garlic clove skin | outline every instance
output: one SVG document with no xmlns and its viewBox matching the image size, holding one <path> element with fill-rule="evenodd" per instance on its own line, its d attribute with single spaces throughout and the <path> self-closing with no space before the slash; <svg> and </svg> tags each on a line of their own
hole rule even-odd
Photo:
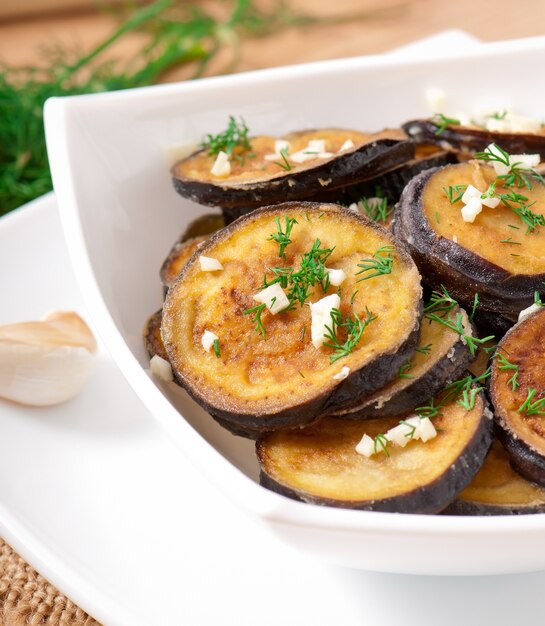
<svg viewBox="0 0 545 626">
<path fill-rule="evenodd" d="M 83 320 L 74 312 L 55 312 L 47 315 L 42 321 L 29 322 L 0 326 L 0 397 L 23 404 L 34 406 L 47 406 L 61 403 L 73 397 L 79 393 L 93 370 L 97 345 L 93 335 Z"/>
</svg>

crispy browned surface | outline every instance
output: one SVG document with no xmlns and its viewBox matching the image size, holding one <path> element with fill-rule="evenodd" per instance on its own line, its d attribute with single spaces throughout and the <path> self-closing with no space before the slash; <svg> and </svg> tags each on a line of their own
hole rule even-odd
<svg viewBox="0 0 545 626">
<path fill-rule="evenodd" d="M 495 506 L 519 508 L 524 507 L 543 507 L 545 503 L 545 489 L 538 486 L 526 480 L 513 470 L 509 462 L 509 456 L 499 441 L 495 440 L 489 453 L 482 467 L 471 483 L 459 496 L 461 500 L 487 506 Z"/>
<path fill-rule="evenodd" d="M 465 185 L 472 184 L 484 192 L 495 178 L 494 169 L 488 166 L 476 166 L 472 163 L 464 163 L 443 168 L 432 175 L 424 190 L 422 199 L 424 215 L 428 223 L 438 236 L 451 240 L 456 236 L 458 245 L 513 274 L 540 274 L 545 272 L 545 228 L 539 228 L 531 233 L 526 234 L 526 226 L 516 214 L 501 203 L 494 210 L 483 206 L 483 211 L 476 218 L 474 223 L 465 222 L 460 213 L 464 205 L 461 200 L 451 205 L 443 189 L 453 185 Z M 531 210 L 536 213 L 541 214 L 545 212 L 545 186 L 536 182 L 532 190 L 525 188 L 517 191 L 528 197 L 529 201 L 536 201 Z M 508 193 L 512 190 L 497 186 L 497 193 Z M 500 243 L 508 238 L 519 243 Z M 508 225 L 514 225 L 520 229 L 513 229 Z"/>
<path fill-rule="evenodd" d="M 467 411 L 454 401 L 444 405 L 441 417 L 434 418 L 434 424 L 440 431 L 436 437 L 428 442 L 412 441 L 404 448 L 389 446 L 389 457 L 382 453 L 367 458 L 357 453 L 355 448 L 364 434 L 374 437 L 398 424 L 400 418 L 380 418 L 363 422 L 326 418 L 314 426 L 294 431 L 270 433 L 258 442 L 257 450 L 262 470 L 278 487 L 278 491 L 307 501 L 353 508 L 381 508 L 381 501 L 394 507 L 388 510 L 414 510 L 411 498 L 418 500 L 422 497 L 422 490 L 430 489 L 420 506 L 431 508 L 445 506 L 456 494 L 451 491 L 454 468 L 474 440 L 478 440 L 478 460 L 473 459 L 474 449 L 465 460 L 475 474 L 488 448 L 489 436 L 481 440 L 483 419 L 487 422 L 485 429 L 490 431 L 490 421 L 483 417 L 483 400 L 479 394 L 473 411 Z M 472 479 L 466 477 L 465 485 Z"/>
<path fill-rule="evenodd" d="M 508 382 L 514 372 L 510 370 L 501 371 L 497 359 L 493 363 L 491 383 L 491 393 L 496 415 L 504 427 L 541 456 L 545 456 L 545 415 L 534 415 L 528 416 L 518 411 L 526 399 L 530 388 L 538 390 L 532 401 L 534 402 L 545 396 L 545 309 L 541 309 L 514 327 L 498 345 L 498 349 L 512 365 L 519 365 L 518 388 L 515 392 Z"/>
<path fill-rule="evenodd" d="M 207 235 L 202 235 L 180 243 L 176 243 L 165 260 L 160 270 L 160 277 L 164 286 L 168 288 L 171 286 L 187 262 L 203 242 L 210 237 Z"/>
<path fill-rule="evenodd" d="M 209 156 L 205 150 L 200 151 L 176 164 L 173 169 L 174 175 L 185 179 L 206 182 L 235 183 L 250 183 L 256 181 L 263 182 L 285 174 L 287 170 L 278 163 L 284 164 L 281 158 L 274 161 L 264 160 L 265 155 L 275 154 L 274 144 L 276 139 L 284 139 L 290 142 L 290 153 L 295 153 L 306 148 L 310 140 L 325 140 L 326 151 L 333 153 L 332 160 L 346 140 L 351 139 L 356 146 L 345 153 L 356 150 L 360 146 L 372 140 L 387 138 L 402 140 L 406 139 L 405 133 L 396 129 L 383 131 L 378 133 L 364 133 L 356 130 L 338 129 L 329 128 L 296 132 L 280 137 L 266 136 L 251 137 L 252 155 L 241 160 L 231 159 L 231 175 L 225 178 L 214 176 L 210 171 L 217 156 Z M 316 159 L 299 164 L 290 161 L 291 167 L 290 174 L 313 168 L 322 160 L 316 154 Z"/>
<path fill-rule="evenodd" d="M 391 235 L 351 211 L 332 205 L 316 205 L 309 203 L 293 203 L 255 212 L 216 234 L 203 248 L 203 254 L 219 259 L 225 269 L 219 272 L 202 273 L 196 259 L 189 263 L 169 292 L 165 303 L 162 332 L 169 359 L 179 380 L 211 411 L 255 415 L 282 413 L 301 406 L 298 419 L 310 420 L 303 408 L 317 397 L 327 398 L 340 383 L 332 378 L 345 365 L 350 368 L 353 383 L 359 371 L 372 363 L 378 363 L 374 373 L 378 381 L 386 373 L 380 369 L 380 358 L 387 354 L 403 354 L 404 346 L 413 333 L 420 314 L 421 289 L 416 268 L 406 253 L 398 249 L 392 252 L 394 260 L 392 273 L 356 283 L 357 263 L 363 258 L 369 258 L 382 246 L 392 244 Z M 370 324 L 352 353 L 333 364 L 328 360 L 333 351 L 325 346 L 318 350 L 311 344 L 310 307 L 297 305 L 294 310 L 273 316 L 266 310 L 261 317 L 268 337 L 265 341 L 256 330 L 250 316 L 242 312 L 257 305 L 252 296 L 259 292 L 264 273 L 274 266 L 298 267 L 302 253 L 310 250 L 317 238 L 323 247 L 335 247 L 326 266 L 344 269 L 348 277 L 342 285 L 341 309 L 344 315 L 354 312 L 364 319 L 367 305 L 378 318 Z M 274 219 L 279 216 L 283 224 L 285 216 L 297 219 L 284 260 L 278 257 L 278 244 L 269 238 L 277 229 Z M 200 340 L 205 329 L 218 334 L 222 358 L 203 350 Z M 310 300 L 315 301 L 326 295 L 317 285 Z M 349 300 L 357 289 L 352 308 Z M 356 393 L 362 381 L 358 381 L 352 394 Z M 334 293 L 337 288 L 330 287 L 328 293 Z"/>
<path fill-rule="evenodd" d="M 143 331 L 145 345 L 150 357 L 157 355 L 166 360 L 168 360 L 168 356 L 165 349 L 161 335 L 162 310 L 160 309 L 150 317 L 147 321 Z"/>
</svg>

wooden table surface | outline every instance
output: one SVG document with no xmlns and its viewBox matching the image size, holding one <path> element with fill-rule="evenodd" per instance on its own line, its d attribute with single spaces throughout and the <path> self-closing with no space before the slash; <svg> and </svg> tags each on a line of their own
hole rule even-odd
<svg viewBox="0 0 545 626">
<path fill-rule="evenodd" d="M 325 59 L 382 52 L 446 29 L 457 28 L 465 30 L 485 41 L 498 40 L 545 34 L 545 2 L 541 0 L 526 0 L 515 5 L 511 0 L 455 0 L 335 0 L 293 0 L 292 5 L 296 11 L 335 17 L 368 11 L 376 12 L 373 19 L 355 20 L 345 23 L 327 23 L 305 29 L 304 35 L 297 29 L 291 28 L 268 37 L 245 41 L 238 69 L 246 70 Z M 114 17 L 84 9 L 50 15 L 2 18 L 7 14 L 0 1 L 0 61 L 13 65 L 31 65 L 43 62 L 43 47 L 55 45 L 87 50 L 111 33 L 116 24 Z M 20 571 L 24 567 L 0 540 L 7 564 L 0 573 L 0 626 L 18 626 L 24 623 L 47 623 L 53 625 L 64 623 L 38 601 L 33 605 L 26 597 L 18 605 L 16 588 L 21 587 L 21 579 L 14 575 L 10 579 L 10 571 Z M 136 44 L 133 36 L 114 49 L 115 56 L 122 57 L 130 55 Z M 90 618 L 72 608 L 70 624 L 94 624 Z M 173 80 L 184 76 L 175 73 L 168 77 Z M 55 590 L 48 586 L 50 596 L 55 598 Z M 50 603 L 58 608 L 60 599 Z M 42 588 L 38 585 L 35 590 L 38 595 Z M 25 0 L 34 5 L 38 0 Z M 67 616 L 65 603 L 62 608 Z"/>
</svg>

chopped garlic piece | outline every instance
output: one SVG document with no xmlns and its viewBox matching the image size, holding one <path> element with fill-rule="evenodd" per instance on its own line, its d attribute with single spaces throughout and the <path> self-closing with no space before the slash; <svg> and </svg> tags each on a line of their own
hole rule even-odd
<svg viewBox="0 0 545 626">
<path fill-rule="evenodd" d="M 224 268 L 220 261 L 215 258 L 204 256 L 199 256 L 199 260 L 201 271 L 208 272 L 223 270 Z"/>
<path fill-rule="evenodd" d="M 465 222 L 472 223 L 474 222 L 477 215 L 482 212 L 482 203 L 480 198 L 472 198 L 461 210 L 462 217 Z"/>
<path fill-rule="evenodd" d="M 332 294 L 319 300 L 315 303 L 310 303 L 311 313 L 311 339 L 313 344 L 316 348 L 320 348 L 326 340 L 325 334 L 327 330 L 326 326 L 331 328 L 332 323 L 331 316 L 331 311 L 335 308 L 339 308 L 340 304 L 340 298 L 338 294 Z"/>
<path fill-rule="evenodd" d="M 481 203 L 485 206 L 491 208 L 495 208 L 499 205 L 500 201 L 500 198 L 496 197 L 490 197 L 486 198 L 481 198 Z"/>
<path fill-rule="evenodd" d="M 354 212 L 358 212 L 360 211 L 359 207 L 357 203 L 352 203 L 347 207 L 351 210 L 356 211 Z"/>
<path fill-rule="evenodd" d="M 398 425 L 387 431 L 385 435 L 386 438 L 393 443 L 401 447 L 405 447 L 409 441 L 413 438 L 415 430 L 409 426 L 405 424 L 398 424 Z"/>
<path fill-rule="evenodd" d="M 535 303 L 520 312 L 518 318 L 519 322 L 525 319 L 529 316 L 543 307 L 538 304 Z"/>
<path fill-rule="evenodd" d="M 420 422 L 414 435 L 418 434 L 418 438 L 424 443 L 433 438 L 437 436 L 437 432 L 433 424 L 429 418 L 425 417 L 423 418 L 419 418 Z"/>
<path fill-rule="evenodd" d="M 454 243 L 458 243 L 458 238 L 456 234 L 455 234 L 452 236 L 452 240 Z"/>
<path fill-rule="evenodd" d="M 226 177 L 230 175 L 231 171 L 231 166 L 228 153 L 221 151 L 218 154 L 213 166 L 211 172 L 214 176 L 221 177 Z"/>
<path fill-rule="evenodd" d="M 310 140 L 308 143 L 307 151 L 317 152 L 318 153 L 322 153 L 326 151 L 325 146 L 325 140 L 323 139 L 319 139 L 317 140 Z"/>
<path fill-rule="evenodd" d="M 343 143 L 338 152 L 341 152 L 354 148 L 355 146 L 354 142 L 350 139 L 348 139 Z"/>
<path fill-rule="evenodd" d="M 318 140 L 310 140 L 306 148 L 305 148 L 289 156 L 291 160 L 296 163 L 302 163 L 320 158 L 321 159 L 330 158 L 333 154 L 325 151 L 325 140 L 320 139 Z"/>
<path fill-rule="evenodd" d="M 350 372 L 350 368 L 346 366 L 343 366 L 339 372 L 332 377 L 334 381 L 335 380 L 341 381 L 347 378 Z"/>
<path fill-rule="evenodd" d="M 469 184 L 466 189 L 461 199 L 464 204 L 467 204 L 471 199 L 476 198 L 481 198 L 482 192 L 471 184 Z"/>
<path fill-rule="evenodd" d="M 170 363 L 158 355 L 154 355 L 150 361 L 150 370 L 153 375 L 157 378 L 166 382 L 170 382 L 173 381 L 173 374 L 172 369 Z"/>
<path fill-rule="evenodd" d="M 520 115 L 507 111 L 501 119 L 489 116 L 486 121 L 485 124 L 486 129 L 492 132 L 534 133 L 539 131 L 542 125 L 539 119 L 527 116 Z"/>
<path fill-rule="evenodd" d="M 357 444 L 355 449 L 357 453 L 368 458 L 372 456 L 375 452 L 375 448 L 374 441 L 371 437 L 366 434 L 364 434 L 360 442 Z"/>
<path fill-rule="evenodd" d="M 201 341 L 202 345 L 206 352 L 210 352 L 210 351 L 213 346 L 215 341 L 220 339 L 215 333 L 208 330 L 205 330 L 202 336 Z"/>
<path fill-rule="evenodd" d="M 264 156 L 264 159 L 268 161 L 281 161 L 283 156 L 281 153 L 283 150 L 284 154 L 289 152 L 290 144 L 287 140 L 275 140 L 275 144 L 274 148 L 275 150 L 274 154 L 269 154 Z"/>
<path fill-rule="evenodd" d="M 509 161 L 511 166 L 516 164 L 523 169 L 531 169 L 539 165 L 540 161 L 540 154 L 513 154 L 509 156 Z"/>
<path fill-rule="evenodd" d="M 264 289 L 257 294 L 253 296 L 254 300 L 261 303 L 264 303 L 269 311 L 274 315 L 284 310 L 289 306 L 290 302 L 282 288 L 278 283 L 276 283 Z"/>
<path fill-rule="evenodd" d="M 329 276 L 329 281 L 331 285 L 335 286 L 339 286 L 343 283 L 346 278 L 346 273 L 341 269 L 337 269 L 325 268 L 325 270 Z"/>
</svg>

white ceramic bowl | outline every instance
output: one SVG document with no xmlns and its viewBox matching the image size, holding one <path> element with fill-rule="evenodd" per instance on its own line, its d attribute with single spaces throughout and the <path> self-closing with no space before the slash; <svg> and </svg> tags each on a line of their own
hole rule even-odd
<svg viewBox="0 0 545 626">
<path fill-rule="evenodd" d="M 55 188 L 71 257 L 90 314 L 110 352 L 141 399 L 179 447 L 223 491 L 268 525 L 272 531 L 298 548 L 335 563 L 371 570 L 423 574 L 486 574 L 537 570 L 545 567 L 545 516 L 470 518 L 373 513 L 305 505 L 260 488 L 253 443 L 226 433 L 175 385 L 157 385 L 146 372 L 149 362 L 141 337 L 144 322 L 163 302 L 158 270 L 171 245 L 187 223 L 207 210 L 180 198 L 172 188 L 166 154 L 173 144 L 198 141 L 207 132 L 222 130 L 229 114 L 242 115 L 254 133 L 279 133 L 299 128 L 335 125 L 373 130 L 429 113 L 424 96 L 426 88 L 437 87 L 447 92 L 449 112 L 508 106 L 533 116 L 544 112 L 545 101 L 539 78 L 545 63 L 545 38 L 492 44 L 431 58 L 388 56 L 333 61 L 122 92 L 49 100 L 46 106 L 46 132 Z"/>
</svg>

